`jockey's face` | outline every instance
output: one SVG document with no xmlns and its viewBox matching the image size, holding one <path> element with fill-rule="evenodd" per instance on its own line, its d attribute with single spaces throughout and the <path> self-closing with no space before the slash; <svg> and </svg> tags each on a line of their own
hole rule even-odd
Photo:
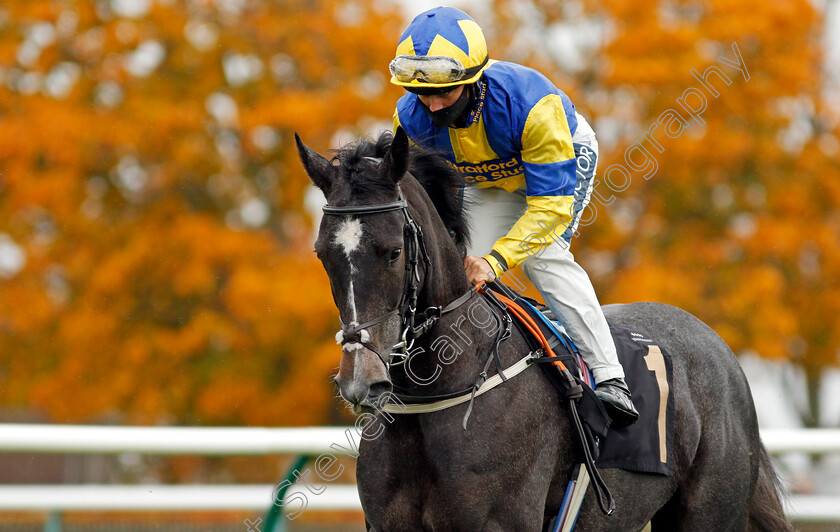
<svg viewBox="0 0 840 532">
<path fill-rule="evenodd" d="M 434 112 L 451 106 L 459 99 L 464 89 L 464 85 L 457 85 L 450 91 L 446 93 L 438 95 L 418 95 L 418 97 L 423 104 L 428 107 L 431 112 Z"/>
</svg>

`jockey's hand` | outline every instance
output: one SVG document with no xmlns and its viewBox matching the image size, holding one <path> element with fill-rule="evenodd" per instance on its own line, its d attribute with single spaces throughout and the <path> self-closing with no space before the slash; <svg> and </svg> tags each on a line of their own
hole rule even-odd
<svg viewBox="0 0 840 532">
<path fill-rule="evenodd" d="M 465 272 L 469 281 L 474 285 L 478 284 L 482 281 L 487 281 L 487 282 L 495 280 L 496 276 L 491 266 L 487 260 L 482 257 L 471 256 L 467 256 L 464 261 Z"/>
</svg>

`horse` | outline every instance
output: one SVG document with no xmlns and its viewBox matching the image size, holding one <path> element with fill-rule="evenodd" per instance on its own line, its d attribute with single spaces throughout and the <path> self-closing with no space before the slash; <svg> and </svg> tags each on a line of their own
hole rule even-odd
<svg viewBox="0 0 840 532">
<path fill-rule="evenodd" d="M 395 389 L 414 397 L 442 398 L 472 386 L 489 365 L 488 353 L 496 350 L 501 367 L 508 368 L 530 349 L 522 332 L 512 327 L 502 339 L 478 317 L 480 295 L 466 278 L 463 262 L 470 224 L 457 191 L 465 182 L 443 157 L 411 145 L 400 127 L 394 134 L 384 133 L 377 139 L 362 139 L 337 151 L 330 160 L 309 148 L 295 134 L 299 157 L 306 173 L 327 199 L 314 248 L 326 271 L 342 327 L 335 339 L 343 345 L 339 369 L 334 378 L 341 396 L 354 413 L 367 418 L 357 460 L 357 484 L 368 531 L 544 531 L 560 508 L 567 483 L 577 462 L 570 420 L 560 406 L 561 397 L 542 372 L 526 371 L 465 404 L 426 414 L 392 415 L 382 409 L 383 401 L 392 400 Z M 761 440 L 749 385 L 731 349 L 713 330 L 688 312 L 663 304 L 642 302 L 603 306 L 607 321 L 647 331 L 672 356 L 674 413 L 673 472 L 671 476 L 636 473 L 618 469 L 600 470 L 615 499 L 615 511 L 607 516 L 591 496 L 585 498 L 575 525 L 580 530 L 613 531 L 642 530 L 649 522 L 652 530 L 791 530 L 782 510 L 779 480 Z M 464 420 L 466 408 L 472 409 L 468 427 Z"/>
</svg>

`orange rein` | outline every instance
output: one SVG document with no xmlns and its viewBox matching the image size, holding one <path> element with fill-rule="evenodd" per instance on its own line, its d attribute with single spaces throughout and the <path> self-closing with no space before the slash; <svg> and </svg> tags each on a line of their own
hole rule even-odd
<svg viewBox="0 0 840 532">
<path fill-rule="evenodd" d="M 493 295 L 503 302 L 534 336 L 545 350 L 547 355 L 552 357 L 556 356 L 550 346 L 548 341 L 534 320 L 521 306 L 505 296 L 495 291 Z M 561 360 L 556 360 L 551 362 L 561 370 L 567 369 Z M 478 289 L 486 293 L 482 282 L 482 286 Z"/>
</svg>

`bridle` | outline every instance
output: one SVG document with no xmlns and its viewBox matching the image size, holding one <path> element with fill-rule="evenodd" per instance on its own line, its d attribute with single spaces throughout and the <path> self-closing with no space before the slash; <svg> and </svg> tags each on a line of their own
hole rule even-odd
<svg viewBox="0 0 840 532">
<path fill-rule="evenodd" d="M 403 363 L 407 357 L 415 339 L 429 329 L 439 317 L 442 309 L 438 307 L 430 307 L 425 314 L 425 321 L 419 326 L 415 326 L 418 291 L 421 279 L 420 270 L 420 257 L 427 271 L 431 264 L 420 227 L 410 214 L 407 203 L 398 184 L 396 184 L 399 200 L 393 202 L 367 205 L 334 206 L 326 205 L 322 208 L 325 215 L 366 215 L 377 214 L 400 210 L 403 214 L 405 221 L 403 229 L 405 246 L 405 276 L 404 285 L 400 301 L 396 308 L 362 324 L 348 326 L 342 323 L 342 329 L 339 334 L 342 346 L 357 343 L 378 354 L 388 367 Z M 384 322 L 395 316 L 400 316 L 402 324 L 401 341 L 392 347 L 385 359 L 368 340 L 368 335 L 363 334 L 368 327 Z"/>
</svg>

